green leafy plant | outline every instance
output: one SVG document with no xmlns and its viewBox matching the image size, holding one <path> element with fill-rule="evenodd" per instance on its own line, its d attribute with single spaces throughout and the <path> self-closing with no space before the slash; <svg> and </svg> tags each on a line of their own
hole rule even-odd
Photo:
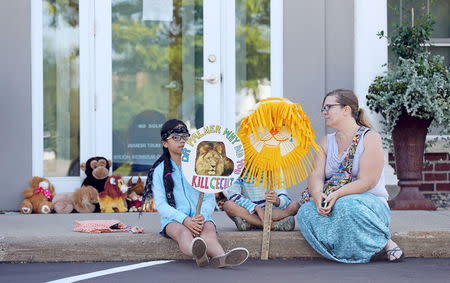
<svg viewBox="0 0 450 283">
<path fill-rule="evenodd" d="M 426 16 L 421 18 L 415 23 L 411 25 L 407 24 L 398 25 L 395 32 L 393 36 L 386 36 L 383 30 L 377 34 L 380 38 L 384 37 L 388 40 L 390 48 L 399 58 L 410 59 L 410 58 L 414 59 L 420 53 L 425 52 L 425 44 L 430 38 L 434 23 L 435 23 L 434 19 L 430 16 Z"/>
<path fill-rule="evenodd" d="M 370 109 L 384 116 L 385 132 L 391 133 L 401 113 L 406 112 L 412 116 L 427 119 L 432 119 L 436 126 L 443 125 L 442 130 L 447 131 L 450 124 L 450 73 L 446 66 L 443 65 L 443 56 L 434 56 L 427 52 L 417 54 L 416 59 L 407 59 L 399 58 L 400 64 L 389 67 L 388 71 L 382 76 L 377 76 L 372 84 L 370 85 L 367 97 L 367 103 Z"/>
<path fill-rule="evenodd" d="M 425 51 L 426 42 L 429 38 L 434 22 L 428 15 L 416 25 L 399 25 L 393 35 L 387 37 L 393 52 L 398 56 L 398 60 L 389 64 L 387 70 L 383 75 L 377 76 L 369 87 L 367 98 L 367 104 L 370 109 L 382 115 L 384 127 L 382 131 L 386 142 L 390 145 L 390 137 L 400 115 L 405 112 L 414 117 L 433 120 L 432 127 L 439 129 L 441 135 L 450 135 L 450 73 L 448 67 L 445 67 L 443 56 L 435 56 Z M 378 36 L 385 37 L 384 32 L 379 32 Z"/>
</svg>

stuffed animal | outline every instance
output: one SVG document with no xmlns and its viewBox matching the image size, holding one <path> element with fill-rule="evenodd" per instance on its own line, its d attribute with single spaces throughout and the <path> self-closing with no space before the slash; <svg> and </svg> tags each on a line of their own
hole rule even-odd
<svg viewBox="0 0 450 283">
<path fill-rule="evenodd" d="M 140 205 L 137 207 L 137 211 L 148 212 L 157 212 L 156 206 L 154 201 L 153 198 L 147 197 L 145 203 L 143 202 L 142 197 L 145 187 L 144 183 L 140 177 L 139 176 L 136 182 L 135 176 L 128 181 L 127 185 L 129 186 L 128 193 L 128 197 L 129 199 L 133 199 L 133 192 L 135 192 L 137 196 L 137 200 L 140 202 L 135 202 L 133 205 L 130 201 L 129 203 L 130 211 L 135 211 L 132 206 L 135 206 Z"/>
<path fill-rule="evenodd" d="M 219 211 L 223 211 L 223 207 L 224 203 L 228 200 L 222 192 L 218 193 L 215 193 L 216 206 Z"/>
<path fill-rule="evenodd" d="M 47 214 L 52 212 L 53 208 L 52 200 L 54 196 L 55 189 L 48 179 L 35 176 L 29 180 L 30 187 L 23 191 L 23 195 L 24 199 L 20 206 L 20 212 L 24 214 L 36 213 L 40 213 Z"/>
<path fill-rule="evenodd" d="M 73 194 L 73 202 L 75 210 L 80 213 L 90 213 L 94 212 L 96 208 L 96 204 L 98 204 L 98 193 L 96 189 L 94 187 L 90 186 L 82 186 L 82 187 L 76 190 Z"/>
<path fill-rule="evenodd" d="M 125 183 L 121 176 L 115 175 L 107 178 L 104 189 L 99 195 L 99 200 L 100 208 L 102 213 L 106 212 L 124 212 L 128 211 L 126 201 L 128 187 Z"/>
<path fill-rule="evenodd" d="M 103 157 L 97 156 L 98 157 L 93 157 L 87 160 L 87 162 L 80 165 L 80 168 L 85 172 L 86 176 L 81 186 L 91 186 L 95 188 L 99 193 L 103 191 L 106 180 L 109 174 L 109 170 L 112 162 Z"/>
<path fill-rule="evenodd" d="M 72 212 L 74 208 L 73 201 L 73 192 L 68 192 L 66 193 L 60 193 L 56 194 L 52 201 L 53 205 L 54 205 L 54 209 L 56 213 L 60 213 L 65 214 L 70 213 Z"/>
<path fill-rule="evenodd" d="M 96 156 L 98 157 L 93 157 L 87 160 L 86 163 L 81 163 L 80 168 L 85 172 L 86 176 L 81 186 L 91 186 L 95 188 L 98 193 L 103 192 L 106 180 L 109 174 L 109 170 L 111 166 L 111 161 L 101 156 Z M 95 207 L 95 212 L 99 212 L 100 210 L 98 203 Z"/>
<path fill-rule="evenodd" d="M 142 211 L 143 199 L 142 195 L 144 191 L 144 184 L 141 178 L 139 177 L 132 177 L 128 180 L 127 184 L 128 188 L 127 195 L 127 201 L 128 207 L 130 212 Z"/>
</svg>

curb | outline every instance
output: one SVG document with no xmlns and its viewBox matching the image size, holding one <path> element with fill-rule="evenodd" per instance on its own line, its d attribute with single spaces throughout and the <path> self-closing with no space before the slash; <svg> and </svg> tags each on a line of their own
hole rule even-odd
<svg viewBox="0 0 450 283">
<path fill-rule="evenodd" d="M 0 262 L 85 262 L 108 261 L 143 261 L 169 259 L 190 259 L 180 252 L 174 240 L 164 238 L 154 233 L 129 235 L 129 233 L 113 233 L 109 234 L 86 234 L 76 237 L 67 236 L 61 237 L 20 235 L 20 237 L 12 236 L 0 236 Z M 437 231 L 435 232 L 401 232 L 393 234 L 393 240 L 397 242 L 408 257 L 439 258 L 450 258 L 450 231 Z M 282 258 L 286 259 L 293 258 L 317 258 L 321 256 L 314 251 L 298 231 L 292 232 L 272 232 L 269 259 Z M 251 231 L 249 232 L 221 232 L 218 237 L 225 250 L 240 246 L 248 249 L 252 258 L 260 258 L 261 242 L 261 231 Z"/>
</svg>

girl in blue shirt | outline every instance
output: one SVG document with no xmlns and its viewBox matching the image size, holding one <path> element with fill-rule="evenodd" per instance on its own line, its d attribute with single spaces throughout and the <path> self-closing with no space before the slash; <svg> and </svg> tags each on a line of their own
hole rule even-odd
<svg viewBox="0 0 450 283">
<path fill-rule="evenodd" d="M 212 218 L 215 206 L 214 194 L 205 194 L 200 215 L 195 215 L 199 192 L 192 187 L 186 180 L 181 170 L 181 153 L 186 141 L 190 137 L 187 127 L 181 120 L 171 119 L 164 123 L 161 129 L 161 141 L 163 148 L 163 154 L 153 165 L 149 171 L 144 194 L 144 198 L 152 195 L 161 218 L 161 234 L 176 241 L 182 253 L 193 257 L 200 268 L 208 265 L 210 256 L 212 266 L 217 267 L 233 266 L 242 264 L 248 258 L 249 252 L 244 248 L 235 248 L 226 253 L 218 241 L 215 225 Z"/>
</svg>

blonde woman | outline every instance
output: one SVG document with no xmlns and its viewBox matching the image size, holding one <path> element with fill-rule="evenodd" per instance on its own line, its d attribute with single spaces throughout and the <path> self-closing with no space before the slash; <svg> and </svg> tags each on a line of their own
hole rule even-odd
<svg viewBox="0 0 450 283">
<path fill-rule="evenodd" d="M 362 263 L 381 256 L 392 262 L 400 261 L 404 256 L 403 251 L 391 239 L 390 228 L 390 210 L 387 203 L 388 195 L 385 186 L 383 171 L 384 165 L 382 143 L 380 135 L 372 129 L 363 110 L 359 108 L 358 99 L 352 91 L 344 89 L 337 89 L 327 94 L 322 102 L 322 110 L 327 128 L 332 128 L 337 131 L 324 137 L 320 144 L 323 154 L 318 154 L 315 161 L 315 168 L 308 180 L 309 193 L 311 200 L 302 205 L 297 216 L 301 232 L 312 247 L 319 253 L 329 259 L 345 263 Z"/>
</svg>

